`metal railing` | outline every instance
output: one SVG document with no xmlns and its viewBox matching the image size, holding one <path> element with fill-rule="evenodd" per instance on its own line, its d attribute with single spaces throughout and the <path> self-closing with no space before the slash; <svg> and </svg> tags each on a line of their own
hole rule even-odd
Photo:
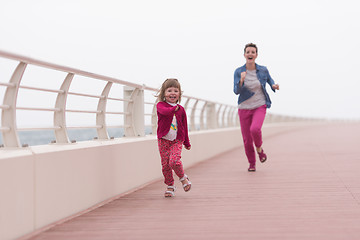
<svg viewBox="0 0 360 240">
<path fill-rule="evenodd" d="M 145 128 L 150 128 L 152 133 L 156 132 L 157 123 L 156 108 L 156 94 L 158 89 L 110 77 L 55 64 L 7 52 L 0 50 L 0 58 L 17 63 L 8 80 L 4 79 L 3 75 L 0 75 L 0 89 L 4 89 L 3 100 L 0 105 L 1 113 L 1 124 L 0 129 L 4 148 L 22 147 L 19 138 L 19 131 L 50 130 L 54 131 L 55 140 L 52 142 L 57 144 L 72 143 L 68 134 L 69 129 L 76 129 L 87 128 L 96 129 L 96 139 L 104 140 L 111 139 L 108 129 L 113 128 L 122 128 L 126 137 L 145 135 Z M 188 117 L 189 130 L 194 131 L 238 126 L 237 115 L 237 107 L 184 95 L 182 104 L 186 110 Z M 23 83 L 24 76 L 31 66 L 62 74 L 61 85 L 56 88 L 38 87 L 39 80 L 29 86 Z M 19 118 L 19 111 L 34 112 L 50 112 L 52 116 L 52 123 L 45 127 L 40 121 L 43 117 L 34 120 L 41 123 L 39 127 L 18 127 L 18 120 L 25 122 L 30 121 L 32 114 Z M 88 125 L 81 123 L 76 125 L 67 123 L 71 113 L 80 114 L 90 114 L 92 118 L 92 123 Z M 48 102 L 50 107 L 35 106 L 31 102 L 39 92 L 55 95 L 56 99 L 52 102 L 49 97 L 42 102 Z M 69 104 L 69 97 L 78 97 L 82 98 L 77 103 L 87 102 L 83 99 L 96 99 L 96 107 L 90 108 L 85 103 L 74 109 L 73 104 Z M 71 89 L 75 79 L 86 79 L 79 89 L 74 91 Z M 87 87 L 99 92 L 94 94 L 83 92 L 81 89 Z M 107 119 L 111 115 L 122 116 L 110 124 Z M 91 87 L 94 82 L 99 80 L 101 81 L 102 87 Z M 18 101 L 21 96 L 23 104 L 29 103 L 31 106 L 18 106 Z M 113 90 L 115 85 L 122 87 L 122 92 Z M 41 74 L 33 77 L 36 79 L 48 78 Z M 31 95 L 21 94 L 21 91 L 31 91 Z M 113 111 L 109 106 L 109 102 L 115 102 Z M 47 84 L 53 80 L 46 79 Z M 116 106 L 119 102 L 122 106 Z M 78 118 L 81 122 L 82 117 Z"/>
</svg>

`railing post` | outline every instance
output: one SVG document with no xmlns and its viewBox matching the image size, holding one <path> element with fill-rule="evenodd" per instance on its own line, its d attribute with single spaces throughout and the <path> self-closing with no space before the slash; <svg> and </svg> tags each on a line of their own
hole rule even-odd
<svg viewBox="0 0 360 240">
<path fill-rule="evenodd" d="M 153 107 L 151 119 L 152 127 L 152 134 L 156 135 L 157 133 L 157 109 L 156 104 L 157 106 L 158 101 L 156 101 Z"/>
<path fill-rule="evenodd" d="M 203 130 L 208 129 L 208 122 L 206 122 L 206 127 L 205 124 L 205 115 L 204 117 L 206 110 L 205 112 L 206 108 L 206 107 L 208 103 L 209 102 L 205 102 L 202 108 L 200 116 L 200 130 Z"/>
<path fill-rule="evenodd" d="M 127 86 L 124 86 L 124 98 L 130 100 L 129 102 L 124 102 L 124 109 L 125 115 L 124 119 L 125 127 L 125 137 L 136 136 L 145 136 L 145 130 L 144 107 L 144 89 L 135 88 Z"/>
<path fill-rule="evenodd" d="M 17 131 L 16 118 L 16 105 L 18 92 L 20 83 L 23 75 L 26 68 L 27 64 L 23 62 L 20 62 L 14 72 L 10 80 L 11 86 L 6 87 L 6 91 L 4 96 L 3 105 L 8 106 L 7 108 L 2 108 L 2 127 L 10 129 L 7 131 L 3 131 L 2 136 L 3 134 L 3 139 L 4 147 L 19 147 L 21 146 L 18 135 Z"/>
<path fill-rule="evenodd" d="M 196 127 L 195 118 L 196 108 L 199 101 L 199 99 L 196 99 L 195 103 L 193 105 L 191 110 L 190 123 L 190 130 L 192 131 L 196 131 Z"/>
<path fill-rule="evenodd" d="M 187 112 L 188 106 L 190 101 L 190 97 L 189 99 L 188 97 L 184 105 L 183 106 L 186 112 Z"/>
<path fill-rule="evenodd" d="M 68 92 L 69 89 L 74 75 L 73 73 L 68 73 L 63 83 L 62 84 L 60 89 L 62 92 L 58 94 L 55 105 L 55 108 L 57 108 L 61 111 L 55 111 L 54 114 L 54 126 L 56 127 L 60 127 L 55 129 L 55 133 L 56 143 L 70 143 L 67 132 L 66 123 L 66 117 L 65 113 L 66 107 L 66 103 Z"/>
<path fill-rule="evenodd" d="M 232 112 L 232 107 L 229 107 L 227 118 L 227 126 L 225 127 L 231 127 L 232 125 L 232 118 L 231 120 Z"/>
<path fill-rule="evenodd" d="M 213 129 L 217 127 L 217 119 L 216 108 L 216 104 L 214 103 L 207 102 L 206 109 L 207 121 L 206 119 L 207 125 L 207 129 Z"/>
<path fill-rule="evenodd" d="M 102 126 L 101 128 L 97 128 L 98 139 L 109 139 L 109 138 L 106 125 L 106 113 L 105 115 L 106 109 L 107 99 L 111 88 L 112 86 L 112 82 L 108 82 L 102 92 L 101 97 L 99 100 L 98 106 L 97 110 L 101 112 L 99 113 L 97 113 L 96 116 L 96 124 Z"/>
<path fill-rule="evenodd" d="M 237 108 L 233 108 L 232 113 L 232 127 L 236 127 L 237 125 L 237 116 L 236 118 L 237 114 Z"/>
<path fill-rule="evenodd" d="M 220 120 L 220 115 L 221 109 L 223 105 L 221 103 L 220 106 L 219 106 L 217 111 L 216 114 L 216 128 L 220 128 L 221 124 L 220 125 L 220 121 L 219 118 Z"/>
<path fill-rule="evenodd" d="M 222 123 L 221 127 L 223 128 L 226 127 L 225 117 L 227 109 L 228 109 L 228 105 L 227 107 L 226 105 L 223 111 L 222 118 Z"/>
</svg>

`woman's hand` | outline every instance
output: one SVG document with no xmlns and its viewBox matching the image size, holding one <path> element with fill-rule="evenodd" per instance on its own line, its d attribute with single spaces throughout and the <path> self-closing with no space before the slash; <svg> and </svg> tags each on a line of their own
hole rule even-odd
<svg viewBox="0 0 360 240">
<path fill-rule="evenodd" d="M 279 84 L 276 84 L 272 85 L 272 88 L 278 90 L 279 90 Z"/>
<path fill-rule="evenodd" d="M 241 77 L 239 85 L 240 83 L 240 87 L 242 87 L 243 84 L 246 76 L 246 71 L 243 72 L 241 72 Z"/>
</svg>

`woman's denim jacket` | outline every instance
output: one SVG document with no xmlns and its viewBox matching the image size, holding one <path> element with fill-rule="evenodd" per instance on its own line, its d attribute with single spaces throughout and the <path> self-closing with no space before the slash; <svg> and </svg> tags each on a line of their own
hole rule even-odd
<svg viewBox="0 0 360 240">
<path fill-rule="evenodd" d="M 256 66 L 256 73 L 257 77 L 260 82 L 265 96 L 266 104 L 267 108 L 270 108 L 271 104 L 271 101 L 269 96 L 266 90 L 266 83 L 268 83 L 273 91 L 275 92 L 276 91 L 272 87 L 275 83 L 273 79 L 271 77 L 268 70 L 265 66 L 260 66 L 262 65 L 255 64 Z M 239 95 L 238 100 L 238 104 L 239 104 L 248 99 L 255 94 L 252 92 L 247 88 L 244 85 L 240 87 L 239 85 L 241 77 L 241 73 L 246 71 L 246 64 L 236 69 L 234 75 L 234 90 L 233 90 L 236 95 Z"/>
</svg>

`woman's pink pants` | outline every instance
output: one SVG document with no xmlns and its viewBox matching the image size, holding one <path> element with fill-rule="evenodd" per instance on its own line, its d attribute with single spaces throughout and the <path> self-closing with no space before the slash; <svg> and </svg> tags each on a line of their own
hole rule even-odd
<svg viewBox="0 0 360 240">
<path fill-rule="evenodd" d="M 266 113 L 266 104 L 255 109 L 248 110 L 246 109 L 239 109 L 238 112 L 240 121 L 241 129 L 244 145 L 246 155 L 249 163 L 251 167 L 255 167 L 256 163 L 256 156 L 254 148 L 254 144 L 257 147 L 261 147 L 263 142 L 262 141 L 262 133 L 261 129 L 263 124 Z"/>
</svg>

